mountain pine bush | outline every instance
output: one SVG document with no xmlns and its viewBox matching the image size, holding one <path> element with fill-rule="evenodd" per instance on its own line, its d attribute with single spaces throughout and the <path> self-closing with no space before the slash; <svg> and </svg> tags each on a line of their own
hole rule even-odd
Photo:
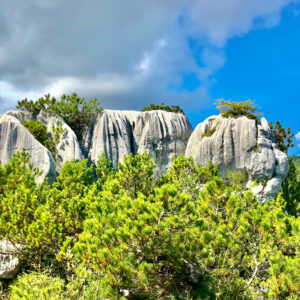
<svg viewBox="0 0 300 300">
<path fill-rule="evenodd" d="M 227 101 L 223 99 L 220 99 L 216 101 L 216 106 L 217 108 L 220 112 L 223 117 L 228 118 L 237 118 L 241 116 L 245 116 L 250 119 L 258 120 L 260 115 L 261 117 L 262 115 L 263 114 L 256 111 L 259 109 L 256 105 L 254 105 L 253 101 L 249 100 L 239 102 L 231 101 Z"/>
<path fill-rule="evenodd" d="M 170 105 L 165 105 L 165 103 L 164 102 L 160 102 L 162 103 L 158 105 L 152 104 L 151 104 L 143 108 L 142 111 L 143 112 L 157 110 L 161 110 L 169 112 L 179 113 L 184 114 L 184 112 L 182 108 L 179 107 L 181 106 L 176 105 L 168 106 Z"/>
<path fill-rule="evenodd" d="M 102 112 L 102 108 L 96 98 L 86 102 L 85 98 L 80 98 L 75 92 L 70 95 L 62 95 L 60 100 L 58 100 L 54 97 L 52 97 L 48 94 L 41 98 L 35 101 L 26 99 L 18 102 L 17 108 L 30 112 L 36 116 L 42 111 L 50 113 L 55 114 L 63 118 L 66 122 L 73 130 L 77 136 L 80 141 L 84 128 L 90 124 L 93 120 L 96 113 Z"/>
<path fill-rule="evenodd" d="M 287 213 L 285 201 L 281 195 L 274 201 L 260 205 L 250 191 L 243 190 L 236 181 L 232 184 L 223 181 L 218 175 L 218 171 L 211 163 L 206 167 L 196 166 L 192 159 L 180 157 L 175 160 L 172 168 L 158 179 L 153 178 L 153 162 L 147 154 L 129 155 L 118 167 L 118 171 L 114 170 L 102 155 L 95 170 L 86 160 L 67 162 L 51 187 L 47 182 L 41 185 L 36 184 L 34 179 L 38 172 L 33 167 L 28 156 L 24 152 L 14 156 L 8 164 L 0 167 L 0 238 L 9 240 L 18 250 L 17 254 L 23 263 L 23 270 L 4 292 L 13 299 L 80 299 L 298 299 L 300 295 L 299 284 L 299 219 Z"/>
</svg>

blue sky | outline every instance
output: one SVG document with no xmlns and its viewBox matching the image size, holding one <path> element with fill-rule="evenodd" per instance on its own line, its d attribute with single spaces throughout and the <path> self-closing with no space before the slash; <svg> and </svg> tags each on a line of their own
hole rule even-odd
<svg viewBox="0 0 300 300">
<path fill-rule="evenodd" d="M 279 120 L 285 128 L 289 126 L 295 134 L 300 131 L 300 14 L 295 13 L 289 6 L 282 11 L 280 23 L 276 26 L 271 28 L 253 30 L 244 36 L 231 39 L 227 44 L 224 50 L 226 54 L 226 62 L 224 66 L 214 74 L 214 84 L 210 90 L 212 99 L 230 99 L 234 101 L 242 101 L 247 99 L 251 99 L 260 107 L 262 112 L 269 122 Z M 200 113 L 193 113 L 192 110 L 187 111 L 191 122 L 195 127 L 199 120 L 217 112 L 215 108 L 210 104 Z M 201 83 L 195 79 L 195 76 L 190 75 L 185 78 L 184 87 L 191 90 L 197 88 Z M 300 154 L 300 148 L 295 140 L 295 147 L 289 152 L 292 154 Z M 300 144 L 300 138 L 297 143 Z"/>
<path fill-rule="evenodd" d="M 294 0 L 151 0 L 90 0 L 86 2 L 78 0 L 27 0 L 1 0 L 0 7 L 0 113 L 14 108 L 17 101 L 26 97 L 35 99 L 47 93 L 57 96 L 75 91 L 87 98 L 98 97 L 104 108 L 123 109 L 140 109 L 147 104 L 164 102 L 171 105 L 178 104 L 183 107 L 193 127 L 212 114 L 217 113 L 213 103 L 220 98 L 242 101 L 248 99 L 254 100 L 269 121 L 279 120 L 284 127 L 290 126 L 297 135 L 296 145 L 290 154 L 300 154 L 300 123 L 299 119 L 300 97 L 300 0 Z"/>
</svg>

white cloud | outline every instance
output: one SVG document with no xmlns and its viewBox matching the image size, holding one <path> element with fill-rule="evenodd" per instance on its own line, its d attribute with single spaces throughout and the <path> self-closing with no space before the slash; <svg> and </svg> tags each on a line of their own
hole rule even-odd
<svg viewBox="0 0 300 300">
<path fill-rule="evenodd" d="M 199 32 L 206 35 L 209 40 L 214 44 L 222 46 L 228 39 L 234 36 L 239 36 L 248 33 L 255 25 L 254 21 L 260 18 L 262 26 L 270 27 L 278 24 L 280 17 L 280 13 L 283 7 L 294 1 L 284 0 L 224 0 L 220 1 L 216 0 L 193 0 L 189 12 L 191 18 L 193 22 L 191 26 L 194 26 L 194 31 L 195 33 Z"/>
<path fill-rule="evenodd" d="M 84 92 L 90 91 L 90 92 L 98 94 L 120 94 L 125 93 L 133 89 L 135 84 L 135 78 L 129 78 L 115 74 L 99 74 L 94 78 L 89 79 L 83 78 L 65 77 L 54 79 L 53 83 L 48 86 L 46 86 L 45 90 L 54 95 L 58 96 L 65 92 L 70 93 L 74 90 L 74 86 L 81 91 Z"/>
<path fill-rule="evenodd" d="M 185 106 L 192 105 L 197 99 L 197 105 L 209 100 L 209 91 L 215 72 L 224 66 L 226 59 L 223 47 L 228 39 L 245 34 L 257 26 L 270 27 L 279 23 L 281 10 L 294 0 L 165 0 L 127 0 L 92 0 L 85 2 L 79 0 L 51 1 L 30 0 L 26 1 L 1 0 L 0 8 L 0 112 L 14 104 L 20 98 L 38 96 L 50 92 L 54 94 L 76 91 L 88 97 L 100 97 L 105 107 L 138 108 L 146 103 L 162 101 L 179 103 Z M 202 83 L 197 91 L 176 93 L 166 90 L 169 84 L 181 85 L 182 74 L 194 73 Z M 198 42 L 197 54 L 190 46 L 188 42 L 191 38 Z"/>
<path fill-rule="evenodd" d="M 295 138 L 297 143 L 297 147 L 299 147 L 300 149 L 300 132 L 298 132 L 297 134 L 296 132 Z"/>
<path fill-rule="evenodd" d="M 0 81 L 0 105 L 1 103 L 0 110 L 0 114 L 6 111 L 6 110 L 14 108 L 14 107 L 18 100 L 24 99 L 26 97 L 34 99 L 38 98 L 40 95 L 40 91 L 32 91 L 19 89 L 12 85 L 6 82 L 2 81 Z"/>
<path fill-rule="evenodd" d="M 76 91 L 79 91 L 81 95 L 88 95 L 86 96 L 99 95 L 108 96 L 116 95 L 120 97 L 124 94 L 131 92 L 137 86 L 138 82 L 137 78 L 122 77 L 117 74 L 99 74 L 94 78 L 89 78 L 91 79 L 72 77 L 52 78 L 50 84 L 41 89 L 33 90 L 27 90 L 19 89 L 5 82 L 0 82 L 0 100 L 4 101 L 11 99 L 15 99 L 14 104 L 19 100 L 25 98 L 36 99 L 42 95 L 49 93 L 54 96 L 58 97 L 65 93 L 70 93 L 74 92 L 74 87 L 76 87 Z M 8 108 L 8 104 L 0 108 L 0 112 Z"/>
</svg>

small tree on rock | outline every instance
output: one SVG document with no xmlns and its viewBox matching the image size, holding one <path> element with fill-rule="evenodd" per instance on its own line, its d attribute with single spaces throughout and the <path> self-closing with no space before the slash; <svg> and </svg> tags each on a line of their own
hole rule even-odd
<svg viewBox="0 0 300 300">
<path fill-rule="evenodd" d="M 288 126 L 286 130 L 284 127 L 282 127 L 281 123 L 277 120 L 275 126 L 272 121 L 271 123 L 270 121 L 270 126 L 271 130 L 275 136 L 278 146 L 281 151 L 287 152 L 289 148 L 294 146 L 292 139 L 294 137 L 294 133 L 291 133 L 291 128 L 289 127 Z"/>
<path fill-rule="evenodd" d="M 261 117 L 262 115 L 263 114 L 256 111 L 260 108 L 255 105 L 254 105 L 253 101 L 249 100 L 243 101 L 241 102 L 227 101 L 223 99 L 218 99 L 215 104 L 217 108 L 221 113 L 222 116 L 226 118 L 237 118 L 241 116 L 245 116 L 250 119 L 253 119 L 258 120 L 260 115 Z"/>
<path fill-rule="evenodd" d="M 70 95 L 65 95 L 61 96 L 61 100 L 59 102 L 55 97 L 51 97 L 49 93 L 36 101 L 30 100 L 30 101 L 26 98 L 23 100 L 18 102 L 17 108 L 33 113 L 34 115 L 38 115 L 42 111 L 55 114 L 62 117 L 66 122 L 74 131 L 78 138 L 81 139 L 82 135 L 82 130 L 92 122 L 94 114 L 102 111 L 102 108 L 97 100 L 97 99 L 86 101 L 85 98 L 80 98 L 75 92 Z"/>
</svg>

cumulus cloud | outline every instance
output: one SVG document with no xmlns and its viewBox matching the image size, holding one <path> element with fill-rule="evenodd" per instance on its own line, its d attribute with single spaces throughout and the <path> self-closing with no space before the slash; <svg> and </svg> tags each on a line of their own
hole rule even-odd
<svg viewBox="0 0 300 300">
<path fill-rule="evenodd" d="M 198 106 L 209 100 L 209 88 L 213 82 L 213 74 L 225 64 L 226 58 L 223 47 L 228 39 L 245 34 L 256 26 L 269 27 L 278 24 L 281 10 L 294 0 L 192 0 L 188 1 L 180 0 L 127 0 L 92 0 L 88 1 L 70 0 L 39 0 L 17 1 L 1 0 L 0 8 L 0 112 L 14 105 L 17 100 L 25 97 L 38 96 L 50 92 L 58 97 L 61 93 L 76 91 L 86 97 L 99 97 L 105 107 L 138 108 L 150 102 L 158 102 L 162 100 L 172 103 L 179 103 L 186 107 L 194 105 L 196 101 Z M 180 89 L 185 74 L 194 74 L 201 83 L 198 89 L 190 91 Z M 171 85 L 180 87 L 175 91 L 167 88 Z"/>
<path fill-rule="evenodd" d="M 295 138 L 297 143 L 297 147 L 299 147 L 300 149 L 300 132 L 298 132 L 297 134 L 296 132 Z"/>
<path fill-rule="evenodd" d="M 283 0 L 268 0 L 264 1 L 258 0 L 224 0 L 220 1 L 214 0 L 210 1 L 204 0 L 193 0 L 189 12 L 191 19 L 193 22 L 191 26 L 193 26 L 195 34 L 200 33 L 205 34 L 212 43 L 219 45 L 223 45 L 226 41 L 228 39 L 234 36 L 239 36 L 247 33 L 256 25 L 255 21 L 260 20 L 260 26 L 269 27 L 276 25 L 279 22 L 281 9 L 293 1 Z"/>
</svg>

